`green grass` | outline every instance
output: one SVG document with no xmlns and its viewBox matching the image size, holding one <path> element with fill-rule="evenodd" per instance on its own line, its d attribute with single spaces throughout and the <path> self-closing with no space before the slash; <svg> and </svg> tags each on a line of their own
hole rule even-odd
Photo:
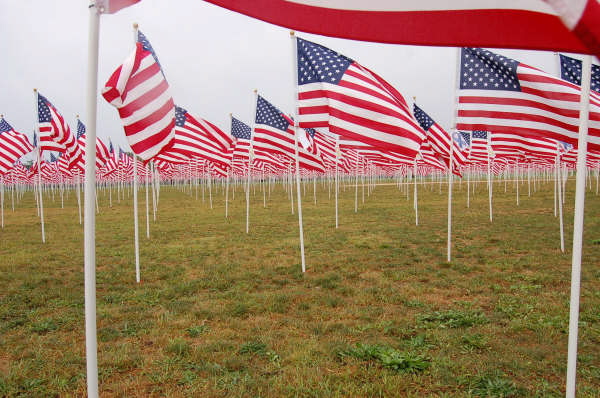
<svg viewBox="0 0 600 398">
<path fill-rule="evenodd" d="M 275 185 L 264 209 L 260 185 L 251 191 L 250 234 L 245 233 L 245 196 L 240 185 L 230 192 L 229 219 L 224 218 L 224 193 L 220 184 L 213 185 L 213 210 L 209 207 L 207 190 L 202 202 L 202 186 L 189 188 L 162 186 L 156 221 L 150 220 L 150 240 L 145 236 L 144 191 L 140 196 L 140 244 L 141 284 L 135 283 L 132 196 L 129 192 L 119 202 L 114 189 L 110 208 L 107 190 L 99 190 L 96 239 L 98 360 L 101 396 L 304 397 L 558 397 L 564 395 L 566 364 L 574 185 L 572 178 L 567 185 L 565 212 L 566 253 L 560 252 L 558 219 L 553 216 L 552 182 L 541 184 L 528 198 L 526 181 L 521 187 L 520 207 L 516 205 L 514 184 L 494 183 L 494 223 L 489 223 L 485 183 L 478 184 L 466 209 L 466 182 L 455 184 L 452 262 L 446 262 L 447 194 L 436 183 L 419 186 L 419 226 L 415 225 L 412 197 L 392 184 L 377 186 L 372 193 L 359 191 L 359 211 L 354 213 L 354 187 L 340 187 L 340 227 L 335 229 L 333 194 L 329 199 L 327 186 L 317 182 L 317 206 L 312 199 L 312 183 L 307 184 L 303 204 L 307 273 L 301 273 L 297 218 L 281 185 Z M 61 209 L 59 191 L 45 194 L 46 244 L 42 244 L 33 195 L 29 191 L 11 212 L 9 194 L 5 195 L 5 228 L 0 231 L 0 396 L 83 396 L 86 390 L 83 276 L 83 229 L 78 222 L 76 198 L 72 190 Z M 600 199 L 592 187 L 587 193 L 583 259 L 578 372 L 578 397 L 600 397 Z"/>
</svg>

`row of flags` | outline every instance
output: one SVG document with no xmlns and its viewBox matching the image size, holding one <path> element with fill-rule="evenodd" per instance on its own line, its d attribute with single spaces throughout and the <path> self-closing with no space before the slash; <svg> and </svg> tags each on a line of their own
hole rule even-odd
<svg viewBox="0 0 600 398">
<path fill-rule="evenodd" d="M 140 158 L 160 164 L 185 164 L 194 159 L 207 160 L 218 175 L 227 175 L 229 169 L 247 170 L 251 167 L 291 170 L 297 157 L 301 169 L 321 173 L 336 167 L 343 171 L 357 170 L 367 162 L 374 162 L 383 166 L 425 164 L 435 169 L 446 170 L 451 166 L 457 176 L 464 165 L 492 159 L 508 158 L 524 162 L 538 158 L 555 159 L 561 148 L 576 149 L 581 71 L 581 61 L 561 55 L 561 79 L 540 70 L 484 49 L 461 48 L 456 131 L 450 134 L 420 107 L 409 103 L 403 95 L 377 74 L 353 60 L 327 47 L 296 37 L 298 100 L 297 121 L 259 94 L 256 98 L 256 115 L 251 127 L 232 116 L 230 135 L 205 119 L 193 116 L 184 108 L 176 106 L 156 54 L 146 36 L 137 30 L 135 51 L 112 74 L 102 91 L 102 96 L 118 110 L 129 145 Z M 39 137 L 39 151 L 53 151 L 62 154 L 56 161 L 63 175 L 82 169 L 85 150 L 85 127 L 79 119 L 75 136 L 62 115 L 46 97 L 37 93 Z M 18 135 L 3 118 L 0 133 L 0 172 L 6 173 L 19 158 L 34 149 L 24 135 Z M 589 151 L 593 160 L 600 151 L 600 67 L 593 65 L 592 91 L 590 99 Z M 111 144 L 110 149 L 98 138 L 96 143 L 97 169 L 109 175 L 118 162 Z"/>
</svg>

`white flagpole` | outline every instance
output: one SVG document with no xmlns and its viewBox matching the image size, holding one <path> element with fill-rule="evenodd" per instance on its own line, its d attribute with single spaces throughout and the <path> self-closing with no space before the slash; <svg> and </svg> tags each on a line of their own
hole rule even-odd
<svg viewBox="0 0 600 398">
<path fill-rule="evenodd" d="M 418 204 L 417 183 L 417 158 L 415 158 L 413 168 L 413 174 L 414 190 L 414 194 L 413 196 L 414 202 L 413 204 L 415 212 L 415 225 L 418 226 Z"/>
<path fill-rule="evenodd" d="M 581 93 L 580 104 L 580 122 L 579 127 L 575 203 L 572 262 L 570 306 L 568 349 L 566 392 L 566 398 L 575 398 L 576 388 L 576 370 L 578 335 L 579 306 L 581 273 L 581 266 L 585 193 L 585 179 L 589 109 L 590 86 L 591 80 L 591 55 L 586 55 L 583 60 L 582 65 Z"/>
<path fill-rule="evenodd" d="M 139 252 L 139 233 L 138 210 L 138 198 L 137 163 L 137 158 L 136 154 L 132 150 L 133 156 L 133 187 L 134 221 L 134 241 L 135 259 L 136 281 L 138 283 L 140 283 L 140 275 Z M 133 26 L 134 34 L 134 43 L 138 42 L 137 41 L 138 31 L 138 24 L 134 22 Z"/>
<path fill-rule="evenodd" d="M 339 141 L 339 136 L 337 136 L 336 140 L 336 144 L 335 148 L 336 152 L 335 173 L 335 224 L 336 230 L 339 226 L 338 217 L 338 193 L 339 189 L 338 182 L 338 164 L 340 156 Z"/>
<path fill-rule="evenodd" d="M 559 206 L 559 220 L 560 236 L 561 252 L 565 252 L 564 241 L 564 235 L 563 212 L 563 207 L 562 203 L 563 201 L 562 184 L 557 184 L 557 191 Z M 556 170 L 557 174 L 557 178 L 560 179 L 561 174 L 560 167 L 560 161 L 557 155 L 557 165 Z"/>
<path fill-rule="evenodd" d="M 90 0 L 90 9 L 88 40 L 88 62 L 86 112 L 87 121 L 85 164 L 84 201 L 84 285 L 85 307 L 86 357 L 87 383 L 88 398 L 98 398 L 97 338 L 96 321 L 96 271 L 95 234 L 95 214 L 94 203 L 96 195 L 95 173 L 96 155 L 97 98 L 99 30 L 100 11 L 95 6 L 95 0 Z"/>
<path fill-rule="evenodd" d="M 38 192 L 39 200 L 38 198 L 39 207 L 39 211 L 41 226 L 42 242 L 45 243 L 45 229 L 44 220 L 43 203 L 42 186 L 41 181 L 42 177 L 41 172 L 41 149 L 40 151 L 41 143 L 41 139 L 39 131 L 38 101 L 38 94 L 37 89 L 34 88 L 35 106 L 36 111 L 35 114 L 35 130 L 37 134 L 38 139 L 38 143 L 37 152 L 38 157 L 37 161 L 38 165 Z"/>
<path fill-rule="evenodd" d="M 293 89 L 294 97 L 294 113 L 293 128 L 295 140 L 295 158 L 296 180 L 297 201 L 299 226 L 299 235 L 301 254 L 301 261 L 302 273 L 306 272 L 305 255 L 303 228 L 302 207 L 300 187 L 300 175 L 298 141 L 298 127 L 296 126 L 298 118 L 297 100 L 298 94 L 297 84 L 298 80 L 297 71 L 297 41 L 293 31 L 291 31 L 290 35 L 292 42 L 293 76 L 294 78 L 293 83 L 294 91 Z"/>
<path fill-rule="evenodd" d="M 4 179 L 2 178 L 0 178 L 0 192 L 1 200 L 0 198 L 1 204 L 1 226 L 3 230 L 4 228 Z"/>
<path fill-rule="evenodd" d="M 258 94 L 256 88 L 254 91 L 254 111 L 252 115 L 252 124 L 250 145 L 249 152 L 249 156 L 247 170 L 247 177 L 246 200 L 246 233 L 249 234 L 249 214 L 250 192 L 250 185 L 251 173 L 254 149 L 253 151 L 253 141 L 255 126 L 256 115 L 257 99 Z"/>
<path fill-rule="evenodd" d="M 148 240 L 150 238 L 149 215 L 149 175 L 145 175 L 145 186 L 146 190 L 145 195 L 146 217 L 146 232 L 147 238 Z M 150 165 L 148 165 L 148 171 L 146 172 L 150 173 Z"/>
</svg>

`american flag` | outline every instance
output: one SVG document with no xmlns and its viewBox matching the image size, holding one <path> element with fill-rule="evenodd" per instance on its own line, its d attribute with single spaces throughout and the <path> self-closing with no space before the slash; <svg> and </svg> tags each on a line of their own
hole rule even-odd
<svg viewBox="0 0 600 398">
<path fill-rule="evenodd" d="M 576 146 L 578 136 L 580 88 L 573 84 L 552 76 L 540 70 L 483 49 L 463 48 L 461 52 L 460 89 L 457 126 L 458 129 L 537 135 L 568 142 Z M 600 148 L 600 100 L 592 96 L 590 104 L 589 149 L 596 150 Z"/>
<path fill-rule="evenodd" d="M 231 116 L 231 134 L 236 140 L 234 146 L 232 158 L 232 163 L 233 167 L 242 168 L 246 166 L 250 158 L 251 136 L 252 131 L 251 127 L 246 124 L 235 117 Z"/>
<path fill-rule="evenodd" d="M 581 85 L 582 71 L 582 61 L 562 54 L 560 56 L 561 78 L 579 86 Z M 600 66 L 592 63 L 591 72 L 591 90 L 592 90 L 600 94 Z"/>
<path fill-rule="evenodd" d="M 253 146 L 256 151 L 257 158 L 262 158 L 260 152 L 264 152 L 284 155 L 291 159 L 295 159 L 295 140 L 292 119 L 285 115 L 277 108 L 261 96 L 259 94 L 257 101 L 255 123 L 253 141 Z M 324 171 L 324 167 L 322 159 L 318 156 L 305 150 L 298 144 L 298 155 L 300 166 L 311 170 L 320 171 Z M 270 159 L 266 158 L 262 160 L 270 161 Z"/>
<path fill-rule="evenodd" d="M 49 150 L 47 151 L 65 152 L 77 144 L 65 119 L 52 104 L 42 95 L 38 91 L 37 96 L 37 100 L 39 131 L 40 151 Z"/>
<path fill-rule="evenodd" d="M 132 5 L 142 0 L 96 0 L 96 6 L 101 12 L 109 14 L 115 13 L 120 10 L 124 8 Z"/>
<path fill-rule="evenodd" d="M 456 170 L 466 163 L 466 159 L 457 142 L 451 138 L 450 134 L 442 127 L 434 121 L 431 117 L 415 104 L 414 105 L 413 109 L 415 117 L 421 126 L 427 133 L 426 139 L 429 143 L 433 152 L 439 155 L 444 161 L 448 168 L 450 164 L 450 146 L 452 142 L 453 164 Z"/>
<path fill-rule="evenodd" d="M 75 163 L 71 162 L 74 166 L 83 171 L 85 167 L 86 135 L 86 128 L 84 124 L 78 118 L 77 123 L 77 137 L 78 145 L 81 149 L 80 154 L 76 159 Z M 110 157 L 109 150 L 103 142 L 102 142 L 98 136 L 96 139 L 96 169 L 99 170 L 106 164 Z"/>
<path fill-rule="evenodd" d="M 416 45 L 451 46 L 481 46 L 507 48 L 538 49 L 584 53 L 590 51 L 600 56 L 600 33 L 598 26 L 600 12 L 597 0 L 584 0 L 588 7 L 580 7 L 581 1 L 550 0 L 514 1 L 480 0 L 455 1 L 421 0 L 417 2 L 380 0 L 328 1 L 300 0 L 258 0 L 250 1 L 228 0 L 206 0 L 212 3 L 249 16 L 279 25 L 305 32 L 357 40 Z M 557 15 L 566 15 L 564 24 Z"/>
<path fill-rule="evenodd" d="M 212 133 L 208 132 L 207 126 L 214 131 L 221 129 L 201 118 L 195 118 L 184 108 L 177 106 L 176 109 L 175 137 L 172 144 L 168 149 L 163 151 L 159 156 L 162 160 L 169 161 L 173 163 L 187 163 L 190 159 L 199 158 L 220 164 L 225 168 L 229 167 L 231 159 L 230 153 L 222 149 L 212 138 Z"/>
<path fill-rule="evenodd" d="M 495 133 L 491 135 L 491 147 L 496 158 L 517 158 L 525 156 L 528 157 L 554 159 L 557 155 L 557 141 L 552 139 L 536 136 L 531 136 L 508 133 Z"/>
<path fill-rule="evenodd" d="M 172 144 L 175 134 L 175 105 L 165 78 L 155 53 L 146 37 L 138 30 L 136 47 L 133 53 L 115 71 L 106 83 L 102 91 L 102 95 L 107 101 L 118 109 L 128 142 L 133 151 L 144 160 L 148 160 L 157 155 L 162 150 Z"/>
<path fill-rule="evenodd" d="M 373 72 L 349 58 L 321 45 L 297 38 L 298 98 L 299 126 L 304 128 L 327 127 L 332 133 L 365 143 L 372 146 L 405 154 L 414 157 L 426 135 L 412 115 L 404 97 L 388 83 Z"/>
<path fill-rule="evenodd" d="M 8 122 L 4 118 L 0 118 L 0 174 L 4 175 L 13 168 L 15 164 L 20 158 L 34 149 L 25 135 L 21 133 L 16 132 Z"/>
<path fill-rule="evenodd" d="M 488 132 L 484 131 L 473 131 L 471 137 L 470 142 L 471 142 L 469 154 L 469 161 L 473 163 L 482 162 L 487 162 L 490 154 L 488 145 L 489 141 L 488 136 Z"/>
</svg>

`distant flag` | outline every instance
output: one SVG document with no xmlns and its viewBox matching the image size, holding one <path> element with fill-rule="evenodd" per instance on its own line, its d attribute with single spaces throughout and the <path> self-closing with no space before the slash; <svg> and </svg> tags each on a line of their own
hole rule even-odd
<svg viewBox="0 0 600 398">
<path fill-rule="evenodd" d="M 473 131 L 471 137 L 471 143 L 469 155 L 469 160 L 472 162 L 487 162 L 489 155 L 489 145 L 488 132 L 484 131 Z"/>
<path fill-rule="evenodd" d="M 463 48 L 461 52 L 460 88 L 458 111 L 457 128 L 464 130 L 482 130 L 494 132 L 534 135 L 565 141 L 576 145 L 578 136 L 580 87 L 507 57 L 495 54 L 485 49 Z M 600 146 L 600 102 L 592 98 L 590 105 L 590 118 L 588 144 L 590 149 L 597 150 Z"/>
<path fill-rule="evenodd" d="M 35 131 L 33 133 L 33 146 L 36 147 L 37 147 L 37 135 Z"/>
<path fill-rule="evenodd" d="M 260 0 L 250 1 L 228 0 L 206 0 L 217 5 L 261 20 L 305 32 L 357 40 L 416 45 L 443 46 L 483 46 L 488 47 L 534 49 L 583 53 L 587 51 L 600 55 L 599 8 L 597 0 L 566 1 L 562 0 L 501 1 L 495 0 L 467 0 L 458 2 L 430 0 L 409 1 L 369 0 L 339 1 L 290 0 Z M 561 15 L 569 16 L 561 22 Z"/>
<path fill-rule="evenodd" d="M 77 139 L 81 138 L 86 132 L 86 128 L 84 124 L 78 119 L 77 122 Z"/>
<path fill-rule="evenodd" d="M 102 13 L 111 14 L 115 13 L 120 10 L 127 7 L 137 3 L 142 0 L 96 0 L 96 6 Z"/>
<path fill-rule="evenodd" d="M 56 162 L 58 159 L 59 158 L 55 156 L 54 153 L 50 153 L 50 162 Z"/>
<path fill-rule="evenodd" d="M 233 150 L 232 161 L 234 167 L 238 166 L 242 166 L 250 160 L 250 150 L 252 135 L 252 130 L 250 126 L 232 116 L 231 121 L 231 134 L 236 140 L 235 145 Z"/>
<path fill-rule="evenodd" d="M 155 53 L 146 37 L 139 30 L 135 50 L 113 74 L 106 83 L 102 92 L 103 98 L 118 109 L 128 142 L 133 151 L 144 160 L 148 160 L 157 155 L 162 150 L 171 145 L 175 135 L 175 104 L 170 94 L 169 85 L 165 78 Z"/>
<path fill-rule="evenodd" d="M 561 74 L 561 78 L 579 86 L 581 85 L 582 69 L 582 61 L 562 54 L 559 55 L 560 60 Z M 592 63 L 591 70 L 591 90 L 592 90 L 600 94 L 600 66 Z"/>
<path fill-rule="evenodd" d="M 4 118 L 0 118 L 0 174 L 4 174 L 11 170 L 19 159 L 24 155 L 32 151 L 34 148 L 24 134 L 16 132 L 8 122 Z"/>
<path fill-rule="evenodd" d="M 40 151 L 48 150 L 51 151 L 64 152 L 70 147 L 76 145 L 76 143 L 69 126 L 63 117 L 49 100 L 38 92 L 37 96 L 38 104 L 37 103 L 40 140 Z"/>
<path fill-rule="evenodd" d="M 304 128 L 327 127 L 331 132 L 381 149 L 394 151 L 410 156 L 416 155 L 426 134 L 413 117 L 407 102 L 401 94 L 382 78 L 353 60 L 321 45 L 297 38 L 297 57 L 299 126 Z"/>
<path fill-rule="evenodd" d="M 231 129 L 231 135 L 238 139 L 251 140 L 251 134 L 252 130 L 251 127 L 232 116 L 231 122 L 232 120 Z"/>
</svg>

